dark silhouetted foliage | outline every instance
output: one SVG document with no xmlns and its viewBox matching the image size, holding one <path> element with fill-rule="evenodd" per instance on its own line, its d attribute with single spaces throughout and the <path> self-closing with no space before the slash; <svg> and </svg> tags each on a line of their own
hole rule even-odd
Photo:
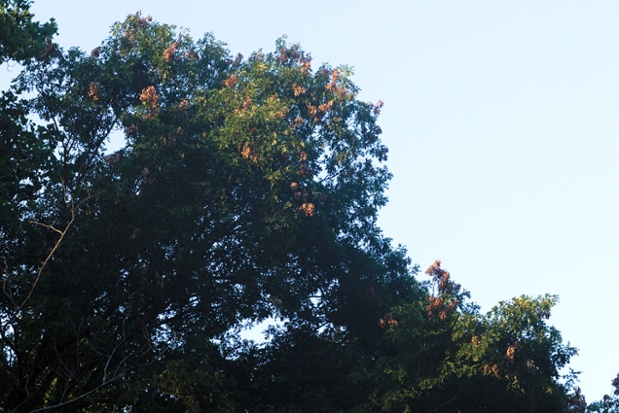
<svg viewBox="0 0 619 413">
<path fill-rule="evenodd" d="M 437 260 L 426 272 L 431 281 L 420 280 L 403 247 L 393 247 L 375 223 L 390 175 L 383 163 L 388 156 L 376 121 L 382 105 L 360 102 L 348 67 L 315 66 L 303 49 L 280 38 L 274 52 L 233 57 L 211 34 L 198 40 L 138 13 L 113 26 L 111 37 L 87 54 L 77 49 L 61 50 L 50 41 L 56 26 L 32 22 L 27 1 L 2 1 L 0 61 L 19 61 L 26 68 L 0 98 L 0 163 L 2 292 L 0 302 L 0 412 L 9 412 L 367 412 L 566 412 L 580 401 L 558 374 L 575 352 L 547 322 L 556 296 L 520 297 L 500 304 L 483 315 Z M 270 324 L 265 342 L 242 339 L 244 330 L 262 323 Z M 109 150 L 110 142 L 122 142 L 118 150 Z"/>
</svg>

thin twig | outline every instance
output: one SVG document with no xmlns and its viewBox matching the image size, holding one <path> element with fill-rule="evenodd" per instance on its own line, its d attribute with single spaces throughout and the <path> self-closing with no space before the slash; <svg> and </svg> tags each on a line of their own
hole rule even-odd
<svg viewBox="0 0 619 413">
<path fill-rule="evenodd" d="M 7 260 L 5 256 L 1 257 L 4 263 L 3 289 L 3 292 L 8 298 L 11 302 L 13 308 L 18 308 L 18 306 L 14 299 L 9 277 L 9 272 Z"/>
</svg>

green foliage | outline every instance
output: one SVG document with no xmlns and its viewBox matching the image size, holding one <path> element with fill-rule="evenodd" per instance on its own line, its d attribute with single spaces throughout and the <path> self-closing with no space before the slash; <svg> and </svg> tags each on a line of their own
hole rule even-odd
<svg viewBox="0 0 619 413">
<path fill-rule="evenodd" d="M 1 234 L 2 295 L 0 299 L 0 406 L 11 412 L 65 411 L 70 412 L 294 412 L 311 411 L 390 412 L 567 411 L 567 387 L 560 384 L 559 371 L 575 352 L 546 321 L 557 297 L 519 297 L 483 315 L 437 261 L 427 272 L 430 283 L 420 283 L 403 247 L 394 248 L 376 225 L 378 209 L 386 203 L 384 191 L 390 178 L 377 120 L 382 104 L 360 102 L 348 68 L 313 67 L 309 54 L 280 38 L 274 52 L 234 57 L 210 34 L 195 42 L 188 34 L 138 13 L 113 26 L 111 37 L 87 54 L 75 48 L 41 55 L 3 40 L 4 58 L 20 59 L 28 65 L 2 99 L 0 156 Z M 13 28 L 33 40 L 27 2 L 12 2 L 2 9 L 5 20 L 19 11 L 28 18 Z M 261 344 L 240 338 L 244 328 L 270 321 L 269 339 Z M 114 153 L 105 148 L 111 139 L 123 139 L 125 145 Z M 42 120 L 35 126 L 28 118 L 33 113 Z"/>
<path fill-rule="evenodd" d="M 290 332 L 366 328 L 367 320 L 358 320 L 347 302 L 359 299 L 356 282 L 382 289 L 398 281 L 406 291 L 413 284 L 404 254 L 393 250 L 375 225 L 377 209 L 386 202 L 382 193 L 390 174 L 380 164 L 387 152 L 378 139 L 379 130 L 375 123 L 380 108 L 356 100 L 356 88 L 342 71 L 325 66 L 313 73 L 309 57 L 298 47 L 279 42 L 275 53 L 234 59 L 210 34 L 195 43 L 189 36 L 137 14 L 114 26 L 111 37 L 88 55 L 74 48 L 43 64 L 31 64 L 14 85 L 15 92 L 34 90 L 37 96 L 19 108 L 32 108 L 44 123 L 37 130 L 20 128 L 26 112 L 7 118 L 16 138 L 47 150 L 47 157 L 19 156 L 25 176 L 17 177 L 9 191 L 23 197 L 23 185 L 37 185 L 29 199 L 15 201 L 22 208 L 3 224 L 4 295 L 2 303 L 3 389 L 1 404 L 20 411 L 95 406 L 100 410 L 145 409 L 155 405 L 167 410 L 232 409 L 233 380 L 248 380 L 233 373 L 240 349 L 224 350 L 230 338 L 245 324 L 276 317 L 287 321 Z M 126 147 L 112 154 L 105 150 L 107 140 L 119 129 L 124 132 Z M 372 322 L 390 303 L 378 300 L 365 311 Z M 18 146 L 17 141 L 8 140 L 5 146 Z"/>
<path fill-rule="evenodd" d="M 619 412 L 619 374 L 612 381 L 613 392 L 612 395 L 606 395 L 599 401 L 592 403 L 587 406 L 586 410 L 582 410 L 583 412 L 590 413 L 596 412 L 597 413 L 614 413 Z"/>
<path fill-rule="evenodd" d="M 30 11 L 31 0 L 0 0 L 0 64 L 11 60 L 19 62 L 26 63 L 33 59 L 47 61 L 57 53 L 57 47 L 51 41 L 52 36 L 56 34 L 57 27 L 53 20 L 42 25 L 33 20 L 33 16 Z"/>
<path fill-rule="evenodd" d="M 533 298 L 524 296 L 498 305 L 486 315 L 480 314 L 477 307 L 466 303 L 467 293 L 461 292 L 460 286 L 451 281 L 449 273 L 440 267 L 440 262 L 436 262 L 425 272 L 432 277 L 433 286 L 424 300 L 407 303 L 397 307 L 385 317 L 385 342 L 381 357 L 374 363 L 374 375 L 381 379 L 370 387 L 372 392 L 371 403 L 360 411 L 382 411 L 393 412 L 412 411 L 460 412 L 503 411 L 526 412 L 554 412 L 567 411 L 567 388 L 560 383 L 559 371 L 575 353 L 575 349 L 562 343 L 559 333 L 545 322 L 556 302 L 556 297 L 548 296 Z"/>
</svg>

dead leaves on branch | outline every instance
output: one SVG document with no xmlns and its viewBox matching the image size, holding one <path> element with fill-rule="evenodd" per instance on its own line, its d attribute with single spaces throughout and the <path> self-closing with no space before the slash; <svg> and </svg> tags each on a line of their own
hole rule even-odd
<svg viewBox="0 0 619 413">
<path fill-rule="evenodd" d="M 428 296 L 428 303 L 426 307 L 429 318 L 437 318 L 442 321 L 446 320 L 458 307 L 460 301 L 457 296 L 461 290 L 461 286 L 451 281 L 449 272 L 441 268 L 441 261 L 437 260 L 424 272 L 432 278 L 432 286 L 433 294 Z"/>
<path fill-rule="evenodd" d="M 88 92 L 88 97 L 92 98 L 95 102 L 101 99 L 102 89 L 102 87 L 100 83 L 96 82 L 90 82 Z"/>
<path fill-rule="evenodd" d="M 151 118 L 155 117 L 159 115 L 160 111 L 159 105 L 160 97 L 157 92 L 155 87 L 151 85 L 143 89 L 140 96 L 140 100 L 147 109 L 147 118 Z"/>
<path fill-rule="evenodd" d="M 396 327 L 398 324 L 397 320 L 394 319 L 392 313 L 388 312 L 379 321 L 379 325 L 381 328 Z"/>
<path fill-rule="evenodd" d="M 304 215 L 309 217 L 314 216 L 315 212 L 315 206 L 313 203 L 307 202 L 308 203 L 303 203 L 299 208 L 299 209 Z"/>
<path fill-rule="evenodd" d="M 180 45 L 180 43 L 176 41 L 175 41 L 164 51 L 163 56 L 164 60 L 166 63 L 170 63 L 175 60 L 177 56 L 177 52 Z"/>
<path fill-rule="evenodd" d="M 224 85 L 229 88 L 233 88 L 237 83 L 238 79 L 238 75 L 237 74 L 233 74 L 227 79 L 223 81 Z"/>
<path fill-rule="evenodd" d="M 453 282 L 450 278 L 451 276 L 449 272 L 441 268 L 441 260 L 436 260 L 431 266 L 424 272 L 432 278 L 433 286 L 437 287 L 439 295 L 444 294 L 456 294 L 460 292 L 461 286 Z"/>
<path fill-rule="evenodd" d="M 140 96 L 140 101 L 146 104 L 152 108 L 157 108 L 160 98 L 154 86 L 151 85 L 143 89 Z"/>
<path fill-rule="evenodd" d="M 298 211 L 302 213 L 305 217 L 311 217 L 315 215 L 316 211 L 316 205 L 310 201 L 311 196 L 310 192 L 306 189 L 301 189 L 300 185 L 296 182 L 292 182 L 290 185 L 290 188 L 293 192 L 293 199 L 297 207 Z"/>
<path fill-rule="evenodd" d="M 295 97 L 297 97 L 305 93 L 307 90 L 306 88 L 302 86 L 295 82 L 292 86 L 292 89 Z"/>
<path fill-rule="evenodd" d="M 244 144 L 240 144 L 239 147 L 239 152 L 241 156 L 247 159 L 248 159 L 254 163 L 256 163 L 260 160 L 260 156 L 258 152 L 254 150 L 251 146 Z"/>
</svg>

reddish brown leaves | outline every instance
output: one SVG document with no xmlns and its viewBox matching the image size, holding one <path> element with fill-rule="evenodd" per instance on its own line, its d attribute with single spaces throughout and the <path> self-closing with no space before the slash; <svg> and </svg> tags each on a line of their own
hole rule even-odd
<svg viewBox="0 0 619 413">
<path fill-rule="evenodd" d="M 315 210 L 315 205 L 312 203 L 306 202 L 308 203 L 303 203 L 299 208 L 300 211 L 306 215 L 304 216 L 314 216 Z"/>
<path fill-rule="evenodd" d="M 398 325 L 398 321 L 394 319 L 391 313 L 386 313 L 383 318 L 382 317 L 379 321 L 379 326 L 382 328 L 390 327 L 394 327 Z"/>
<path fill-rule="evenodd" d="M 102 89 L 100 84 L 97 82 L 91 82 L 89 86 L 88 95 L 90 97 L 95 101 L 96 101 L 100 100 L 101 96 Z"/>
<path fill-rule="evenodd" d="M 518 347 L 518 342 L 514 342 L 513 344 L 509 346 L 506 352 L 506 356 L 509 362 L 513 362 L 514 360 L 516 351 Z"/>
<path fill-rule="evenodd" d="M 153 117 L 158 115 L 160 111 L 159 104 L 160 98 L 154 86 L 151 85 L 146 88 L 142 90 L 140 97 L 140 101 L 147 106 L 148 110 L 147 117 Z"/>
<path fill-rule="evenodd" d="M 224 81 L 224 85 L 229 88 L 233 88 L 236 84 L 238 79 L 238 77 L 236 74 L 232 74 L 229 78 Z"/>
<path fill-rule="evenodd" d="M 137 12 L 135 16 L 136 17 L 138 26 L 142 28 L 146 27 L 153 20 L 151 16 L 149 15 L 145 17 L 142 17 L 141 12 Z"/>
<path fill-rule="evenodd" d="M 341 72 L 337 69 L 336 69 L 332 71 L 330 75 L 331 79 L 330 83 L 327 84 L 326 89 L 330 91 L 335 91 L 337 88 L 336 84 L 338 79 Z"/>
<path fill-rule="evenodd" d="M 450 314 L 456 310 L 460 302 L 457 295 L 460 290 L 461 286 L 451 281 L 449 272 L 441 268 L 441 261 L 437 260 L 424 272 L 432 277 L 433 285 L 437 289 L 437 294 L 428 296 L 428 303 L 426 307 L 429 318 L 437 317 L 442 321 L 446 320 Z"/>
<path fill-rule="evenodd" d="M 319 105 L 318 109 L 324 114 L 328 113 L 332 108 L 334 102 L 331 100 L 327 102 L 320 105 Z"/>
<path fill-rule="evenodd" d="M 318 109 L 317 107 L 312 105 L 308 105 L 307 110 L 308 108 L 308 112 L 312 117 L 316 117 L 318 113 Z"/>
<path fill-rule="evenodd" d="M 500 375 L 500 369 L 498 365 L 496 364 L 486 364 L 482 367 L 484 375 L 492 375 L 499 379 Z"/>
<path fill-rule="evenodd" d="M 245 158 L 250 160 L 255 163 L 259 162 L 260 157 L 258 153 L 248 145 L 242 144 L 239 148 L 240 154 Z"/>
<path fill-rule="evenodd" d="M 172 62 L 176 57 L 177 51 L 180 45 L 179 42 L 174 42 L 164 51 L 163 55 L 165 62 L 168 63 Z"/>
<path fill-rule="evenodd" d="M 448 271 L 441 269 L 441 260 L 435 260 L 435 262 L 424 272 L 431 277 L 434 284 L 437 285 L 439 294 L 449 293 L 450 294 L 454 294 L 459 292 L 461 287 L 459 284 L 453 283 L 450 279 L 450 274 Z"/>
<path fill-rule="evenodd" d="M 140 101 L 147 104 L 151 106 L 151 108 L 156 108 L 158 105 L 159 100 L 159 96 L 154 86 L 151 85 L 146 88 L 142 90 L 140 97 Z"/>
<path fill-rule="evenodd" d="M 306 88 L 297 84 L 298 83 L 293 83 L 292 87 L 294 94 L 295 97 L 297 97 L 305 93 L 306 92 Z"/>
<path fill-rule="evenodd" d="M 306 60 L 306 61 L 302 63 L 302 67 L 301 70 L 303 74 L 307 74 L 310 70 L 311 68 L 311 64 L 310 60 Z"/>
</svg>

